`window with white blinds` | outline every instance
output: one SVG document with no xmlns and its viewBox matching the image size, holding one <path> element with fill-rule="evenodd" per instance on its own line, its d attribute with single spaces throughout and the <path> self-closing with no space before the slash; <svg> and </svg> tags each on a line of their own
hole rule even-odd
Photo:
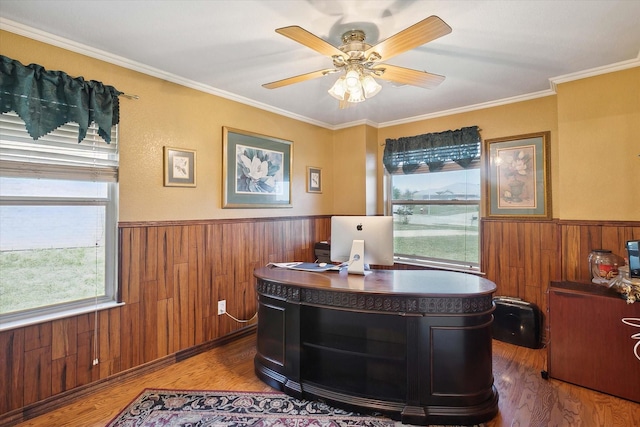
<svg viewBox="0 0 640 427">
<path fill-rule="evenodd" d="M 34 142 L 27 132 L 24 123 L 14 112 L 0 114 L 0 231 L 0 329 L 50 317 L 59 317 L 71 312 L 95 309 L 98 305 L 116 301 L 117 260 L 118 146 L 117 125 L 111 129 L 111 142 L 107 143 L 99 136 L 97 127 L 92 123 L 85 139 L 78 144 L 78 124 L 67 123 Z"/>
</svg>

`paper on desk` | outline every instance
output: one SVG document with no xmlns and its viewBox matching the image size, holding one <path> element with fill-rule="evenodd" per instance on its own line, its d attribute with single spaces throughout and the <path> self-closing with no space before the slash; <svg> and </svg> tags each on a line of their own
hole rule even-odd
<svg viewBox="0 0 640 427">
<path fill-rule="evenodd" d="M 348 263 L 339 264 L 341 265 L 328 264 L 321 266 L 317 263 L 298 262 L 276 263 L 271 262 L 267 266 L 273 266 L 281 268 L 285 268 L 289 269 L 305 271 L 338 271 L 344 266 Z"/>
</svg>

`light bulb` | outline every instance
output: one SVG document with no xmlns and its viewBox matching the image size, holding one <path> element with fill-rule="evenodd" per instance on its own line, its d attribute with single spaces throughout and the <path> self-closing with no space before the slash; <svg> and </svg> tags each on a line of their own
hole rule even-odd
<svg viewBox="0 0 640 427">
<path fill-rule="evenodd" d="M 345 76 L 341 76 L 329 90 L 328 93 L 335 98 L 341 101 L 344 100 L 346 92 L 345 81 Z"/>
<path fill-rule="evenodd" d="M 362 91 L 360 87 L 356 87 L 350 90 L 349 91 L 349 95 L 348 102 L 353 103 L 364 102 L 365 98 Z"/>
<path fill-rule="evenodd" d="M 370 98 L 374 96 L 382 90 L 382 86 L 376 82 L 374 78 L 370 75 L 365 75 L 362 80 L 362 85 L 365 97 Z"/>
<path fill-rule="evenodd" d="M 359 78 L 360 76 L 358 72 L 354 70 L 349 70 L 346 74 L 345 80 L 346 86 L 350 89 L 355 87 L 359 85 L 360 83 Z"/>
</svg>

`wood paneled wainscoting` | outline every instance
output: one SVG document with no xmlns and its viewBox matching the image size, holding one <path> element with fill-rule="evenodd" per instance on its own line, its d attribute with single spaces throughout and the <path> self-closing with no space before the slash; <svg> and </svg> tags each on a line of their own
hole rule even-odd
<svg viewBox="0 0 640 427">
<path fill-rule="evenodd" d="M 625 242 L 629 240 L 640 239 L 640 222 L 559 220 L 544 221 L 504 219 L 481 219 L 481 269 L 489 280 L 497 284 L 497 295 L 516 297 L 535 304 L 539 307 L 543 315 L 547 313 L 548 305 L 548 290 L 551 281 L 569 281 L 581 283 L 589 283 L 591 279 L 588 264 L 588 257 L 591 250 L 600 248 L 607 249 L 620 256 L 626 256 Z M 547 337 L 546 318 L 543 330 Z"/>
<path fill-rule="evenodd" d="M 238 319 L 250 319 L 256 312 L 253 269 L 273 261 L 314 260 L 314 243 L 330 238 L 330 216 L 272 218 L 130 223 L 121 223 L 119 245 L 120 297 L 124 305 L 99 312 L 96 320 L 93 313 L 64 318 L 0 332 L 0 422 L 30 418 L 65 403 L 65 399 L 83 395 L 128 376 L 166 366 L 210 348 L 226 339 L 254 327 L 217 314 L 217 300 L 227 300 L 227 311 Z M 487 278 L 497 284 L 497 294 L 518 297 L 538 305 L 543 313 L 547 313 L 547 291 L 551 281 L 569 281 L 586 282 L 590 280 L 587 261 L 589 252 L 596 248 L 605 248 L 623 256 L 625 240 L 640 239 L 640 222 L 484 219 L 481 223 L 481 267 Z M 99 365 L 92 366 L 94 334 L 97 334 Z"/>
<path fill-rule="evenodd" d="M 227 312 L 238 319 L 249 319 L 257 312 L 253 270 L 270 262 L 314 261 L 314 243 L 330 238 L 330 216 L 325 216 L 130 223 L 119 223 L 119 299 L 124 305 L 98 312 L 97 321 L 94 313 L 79 315 L 0 332 L 0 423 L 9 418 L 24 419 L 25 414 L 35 415 L 44 408 L 50 408 L 63 397 L 121 378 L 134 370 L 147 370 L 166 365 L 211 347 L 211 343 L 251 326 L 217 314 L 217 300 L 226 300 Z M 98 337 L 98 356 L 93 354 L 94 334 Z M 92 366 L 93 357 L 99 358 L 99 364 Z"/>
</svg>

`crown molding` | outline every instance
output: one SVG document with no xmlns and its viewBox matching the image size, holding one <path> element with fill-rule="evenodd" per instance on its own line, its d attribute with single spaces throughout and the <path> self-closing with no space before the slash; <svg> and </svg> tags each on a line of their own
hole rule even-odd
<svg viewBox="0 0 640 427">
<path fill-rule="evenodd" d="M 463 107 L 440 111 L 423 115 L 410 117 L 403 119 L 381 123 L 379 124 L 379 128 L 387 127 L 410 123 L 423 120 L 431 119 L 479 110 L 530 100 L 548 96 L 555 95 L 555 91 L 547 90 L 517 96 L 481 103 L 471 105 Z"/>
<path fill-rule="evenodd" d="M 616 63 L 568 74 L 559 76 L 549 79 L 551 88 L 555 92 L 557 88 L 557 85 L 573 81 L 610 73 L 624 70 L 640 66 L 640 50 L 638 56 L 634 59 L 623 61 Z"/>
<path fill-rule="evenodd" d="M 0 29 L 35 40 L 58 47 L 131 70 L 197 90 L 270 112 L 314 125 L 331 129 L 331 126 L 326 123 L 315 120 L 247 98 L 184 78 L 132 60 L 61 37 L 0 17 Z"/>
<path fill-rule="evenodd" d="M 628 69 L 640 66 L 640 51 L 638 55 L 635 59 L 620 62 L 560 76 L 549 79 L 550 89 L 542 91 L 521 95 L 488 102 L 471 105 L 454 109 L 446 110 L 424 115 L 411 117 L 399 120 L 381 123 L 377 126 L 381 128 L 403 124 L 411 123 L 417 121 L 436 118 L 504 105 L 520 102 L 557 94 L 557 85 L 572 81 Z"/>
<path fill-rule="evenodd" d="M 269 105 L 181 77 L 138 62 L 61 37 L 0 17 L 0 29 L 109 63 L 196 90 L 303 122 L 332 130 L 338 130 L 361 125 L 366 125 L 378 128 L 388 127 L 494 107 L 535 99 L 556 94 L 557 85 L 568 82 L 640 66 L 640 54 L 634 59 L 592 69 L 564 75 L 549 79 L 550 89 L 542 91 L 437 112 L 388 122 L 377 123 L 367 119 L 337 125 L 333 125 Z"/>
</svg>

